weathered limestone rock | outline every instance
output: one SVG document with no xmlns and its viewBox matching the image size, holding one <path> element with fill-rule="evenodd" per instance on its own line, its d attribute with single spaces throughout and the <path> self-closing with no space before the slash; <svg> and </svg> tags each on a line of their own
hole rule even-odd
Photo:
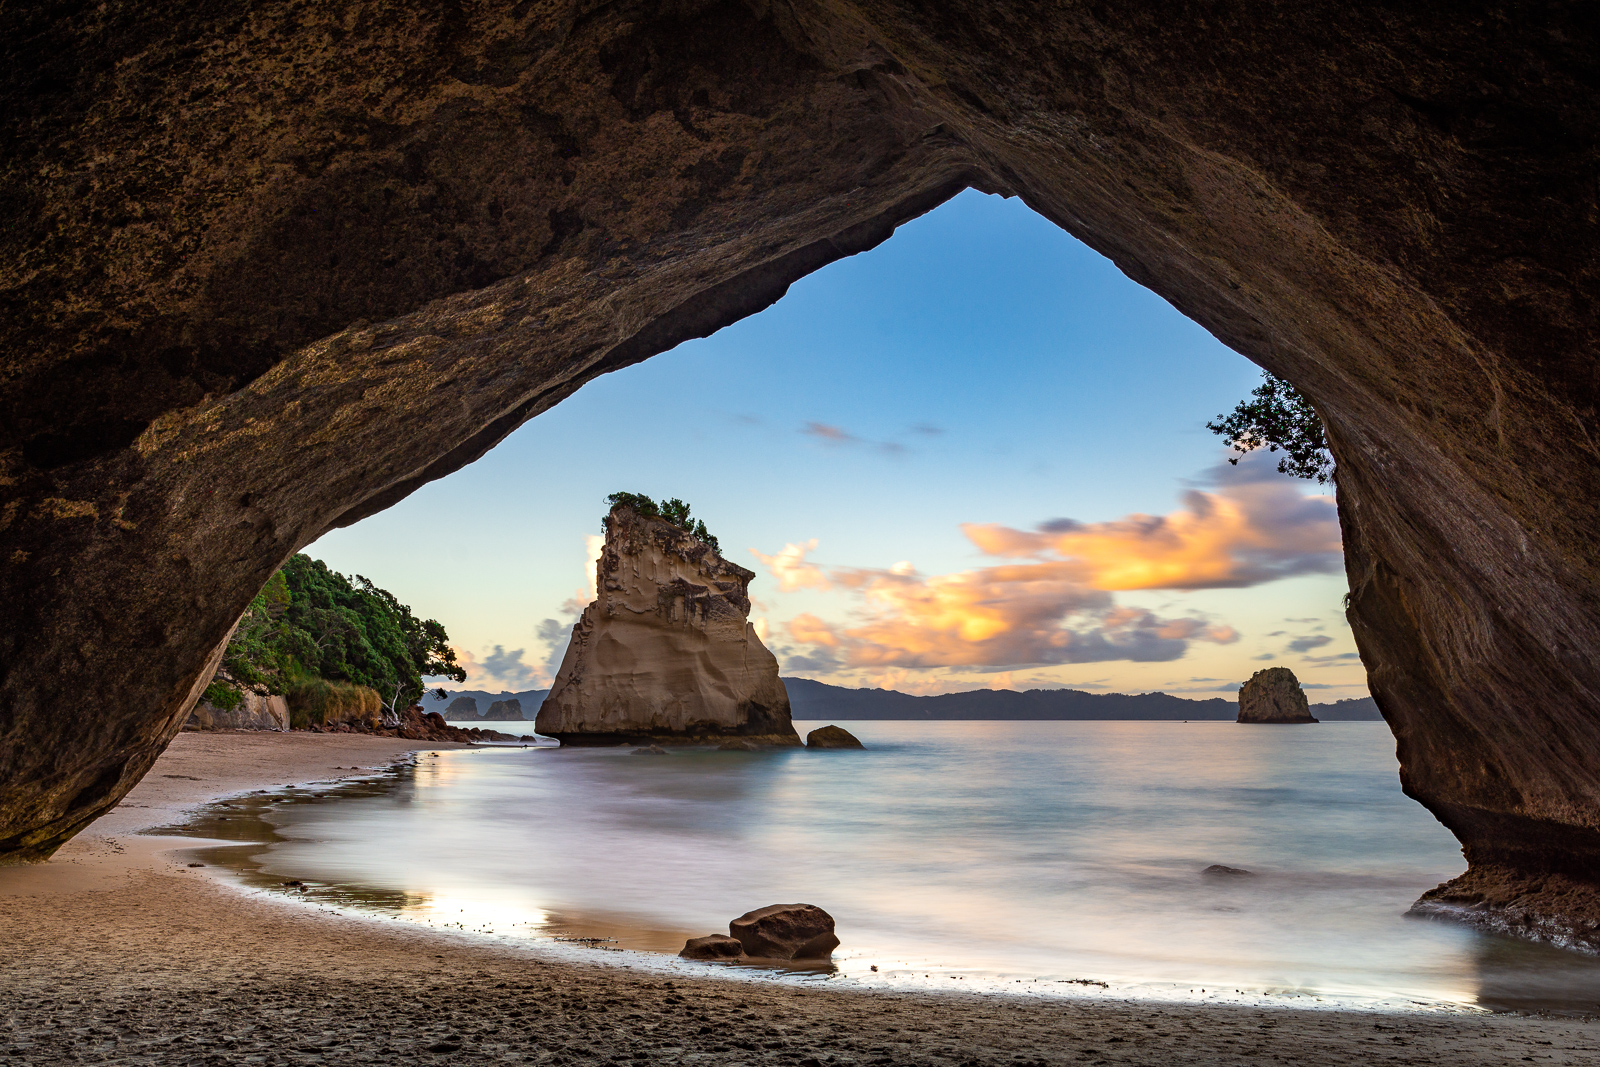
<svg viewBox="0 0 1600 1067">
<path fill-rule="evenodd" d="M 608 514 L 605 545 L 596 566 L 598 595 L 578 621 L 556 679 L 536 718 L 536 731 L 569 744 L 704 743 L 741 738 L 764 744 L 799 745 L 776 660 L 747 621 L 750 605 L 746 590 L 755 573 L 725 560 L 709 545 L 664 519 L 641 516 L 621 504 Z"/>
<path fill-rule="evenodd" d="M 185 730 L 230 730 L 234 729 L 282 731 L 290 729 L 290 711 L 285 697 L 281 695 L 267 695 L 244 692 L 239 707 L 232 709 L 221 709 L 204 702 L 196 704 L 184 726 Z"/>
<path fill-rule="evenodd" d="M 1292 670 L 1280 666 L 1257 671 L 1240 689 L 1238 697 L 1239 710 L 1237 719 L 1239 723 L 1306 724 L 1319 721 L 1310 714 L 1307 698 Z"/>
<path fill-rule="evenodd" d="M 1045 5 L 1019 0 L 620 3 L 297 5 L 188 5 L 167 19 L 127 0 L 0 9 L 0 50 L 10 77 L 0 88 L 0 296 L 0 858 L 40 859 L 121 799 L 186 719 L 233 623 L 263 582 L 295 550 L 462 466 L 586 382 L 761 310 L 808 272 L 865 248 L 966 186 L 1020 196 L 1243 354 L 1300 387 L 1323 415 L 1337 461 L 1353 629 L 1375 699 L 1396 736 L 1403 786 L 1458 836 L 1473 867 L 1600 887 L 1600 421 L 1600 220 L 1592 177 L 1600 150 L 1600 39 L 1584 7 L 1486 2 L 1449 19 L 1428 8 L 1329 2 L 1231 8 L 1149 0 L 1113 5 Z M 1568 910 L 1579 889 L 1543 898 L 1529 888 L 1518 907 Z"/>
<path fill-rule="evenodd" d="M 508 698 L 510 699 L 493 701 L 483 715 L 484 720 L 493 720 L 502 721 L 523 719 L 522 705 L 519 698 Z"/>
<path fill-rule="evenodd" d="M 810 904 L 771 905 L 749 912 L 730 922 L 729 932 L 742 946 L 746 956 L 770 959 L 791 960 L 826 959 L 839 944 L 833 918 L 822 909 Z"/>
<path fill-rule="evenodd" d="M 443 713 L 443 718 L 449 721 L 466 721 L 479 719 L 476 699 L 468 696 L 457 696 L 448 706 Z"/>
<path fill-rule="evenodd" d="M 856 737 L 837 725 L 829 725 L 809 732 L 806 738 L 807 748 L 828 749 L 859 749 L 865 747 Z"/>
</svg>

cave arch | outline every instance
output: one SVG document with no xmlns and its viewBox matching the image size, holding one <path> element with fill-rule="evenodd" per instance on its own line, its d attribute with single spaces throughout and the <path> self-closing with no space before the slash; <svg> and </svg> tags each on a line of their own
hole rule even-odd
<svg viewBox="0 0 1600 1067">
<path fill-rule="evenodd" d="M 594 376 L 638 361 L 770 305 L 795 278 L 860 250 L 966 187 L 1021 197 L 1250 359 L 1298 385 L 1323 411 L 1338 460 L 1352 622 L 1375 695 L 1398 739 L 1404 786 L 1459 836 L 1472 866 L 1456 896 L 1501 901 L 1533 888 L 1535 911 L 1600 919 L 1600 599 L 1600 427 L 1596 426 L 1597 37 L 1591 16 L 1563 7 L 1484 3 L 1448 16 L 1329 3 L 1233 10 L 1161 3 L 1050 8 L 1019 2 L 689 0 L 531 6 L 491 0 L 452 12 L 406 1 L 370 9 L 190 3 L 158 22 L 130 2 L 81 13 L 7 9 L 4 182 L 5 390 L 0 428 L 0 601 L 9 606 L 0 683 L 0 857 L 43 858 L 123 796 L 178 728 L 242 606 L 280 561 L 327 529 L 356 521 L 466 463 Z"/>
</svg>

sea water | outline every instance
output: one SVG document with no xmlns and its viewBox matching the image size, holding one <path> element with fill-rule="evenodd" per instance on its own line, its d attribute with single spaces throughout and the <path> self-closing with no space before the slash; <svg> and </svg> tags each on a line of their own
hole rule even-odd
<svg viewBox="0 0 1600 1067">
<path fill-rule="evenodd" d="M 1393 738 L 1382 722 L 1259 727 L 1219 722 L 849 722 L 866 750 L 726 752 L 696 747 L 643 756 L 629 748 L 519 747 L 422 753 L 412 768 L 376 786 L 310 803 L 271 798 L 258 809 L 273 842 L 240 863 L 261 886 L 302 880 L 329 899 L 440 927 L 666 954 L 748 910 L 773 903 L 814 903 L 835 916 L 841 945 L 822 977 L 850 982 L 1185 999 L 1283 999 L 1302 1004 L 1600 1009 L 1600 960 L 1406 915 L 1417 895 L 1465 869 L 1456 840 L 1399 788 Z M 1204 874 L 1214 863 L 1249 873 Z"/>
</svg>

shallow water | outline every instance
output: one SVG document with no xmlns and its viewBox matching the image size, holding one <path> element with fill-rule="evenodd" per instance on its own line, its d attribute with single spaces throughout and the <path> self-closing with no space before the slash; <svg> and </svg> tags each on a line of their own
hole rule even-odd
<svg viewBox="0 0 1600 1067">
<path fill-rule="evenodd" d="M 842 942 L 832 975 L 847 981 L 1191 999 L 1289 999 L 1299 1003 L 1550 1008 L 1583 1011 L 1600 1009 L 1600 960 L 1404 916 L 1419 893 L 1464 869 L 1455 839 L 1398 788 L 1392 736 L 1381 722 L 1280 727 L 1211 723 L 850 723 L 866 751 L 673 752 L 639 757 L 627 749 L 512 748 L 425 753 L 406 771 L 315 803 L 265 796 L 203 832 L 271 846 L 216 851 L 260 886 L 306 880 L 320 898 L 436 925 L 518 937 L 603 938 L 602 946 L 667 953 L 752 908 L 776 902 L 813 902 L 834 914 Z M 1249 876 L 1203 876 L 1211 863 L 1246 869 Z"/>
</svg>

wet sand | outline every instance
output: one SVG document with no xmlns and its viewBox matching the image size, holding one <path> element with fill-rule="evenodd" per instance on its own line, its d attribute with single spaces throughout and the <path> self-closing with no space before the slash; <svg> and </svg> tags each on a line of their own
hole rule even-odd
<svg viewBox="0 0 1600 1067">
<path fill-rule="evenodd" d="M 1600 1062 L 1600 1022 L 1481 1014 L 1405 1014 L 827 990 L 635 972 L 625 968 L 554 961 L 536 948 L 503 946 L 401 923 L 347 916 L 304 903 L 243 893 L 171 850 L 194 843 L 138 836 L 224 794 L 336 778 L 378 768 L 412 750 L 454 747 L 345 735 L 183 734 L 124 803 L 43 866 L 0 869 L 0 1055 L 13 1063 L 224 1064 L 476 1062 L 844 1065 L 1201 1064 L 1592 1064 Z"/>
</svg>

